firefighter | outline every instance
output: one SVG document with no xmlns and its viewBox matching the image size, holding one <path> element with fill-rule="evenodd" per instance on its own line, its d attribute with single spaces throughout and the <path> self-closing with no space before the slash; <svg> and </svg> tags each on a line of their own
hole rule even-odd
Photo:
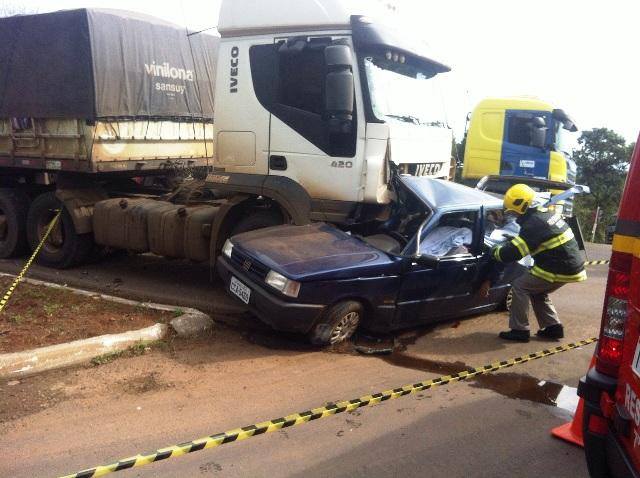
<svg viewBox="0 0 640 478">
<path fill-rule="evenodd" d="M 510 310 L 509 331 L 500 333 L 500 338 L 513 341 L 528 342 L 530 338 L 529 316 L 529 301 L 531 303 L 540 328 L 536 335 L 543 339 L 557 340 L 564 337 L 564 328 L 548 295 L 568 283 L 585 281 L 587 277 L 582 256 L 572 230 L 560 215 L 543 208 L 535 206 L 535 193 L 528 185 L 518 184 L 507 191 L 504 200 L 505 215 L 515 216 L 516 221 L 520 226 L 519 235 L 510 241 L 495 247 L 492 252 L 495 260 L 500 263 L 509 263 L 518 261 L 527 256 L 532 255 L 535 265 L 515 280 L 512 285 L 513 298 Z"/>
</svg>

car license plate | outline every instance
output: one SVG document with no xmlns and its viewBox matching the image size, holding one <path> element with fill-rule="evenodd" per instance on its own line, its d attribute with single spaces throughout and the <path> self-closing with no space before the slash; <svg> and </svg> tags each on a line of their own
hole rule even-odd
<svg viewBox="0 0 640 478">
<path fill-rule="evenodd" d="M 632 364 L 632 369 L 634 373 L 638 376 L 640 376 L 640 339 L 639 339 L 635 352 Z"/>
<path fill-rule="evenodd" d="M 250 300 L 251 293 L 251 289 L 234 277 L 232 275 L 230 286 L 230 291 L 244 302 L 245 304 L 249 304 Z"/>
</svg>

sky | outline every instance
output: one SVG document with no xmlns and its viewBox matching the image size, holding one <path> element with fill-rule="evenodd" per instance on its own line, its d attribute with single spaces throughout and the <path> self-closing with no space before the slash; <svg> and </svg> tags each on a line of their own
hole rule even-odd
<svg viewBox="0 0 640 478">
<path fill-rule="evenodd" d="M 464 132 L 466 116 L 481 99 L 491 96 L 533 95 L 569 112 L 582 130 L 606 126 L 621 134 L 630 142 L 637 140 L 640 127 L 636 114 L 640 114 L 640 67 L 636 61 L 640 39 L 636 33 L 640 14 L 640 2 L 633 0 L 538 0 L 534 2 L 519 0 L 387 0 L 397 4 L 399 13 L 391 20 L 403 28 L 412 29 L 431 46 L 441 60 L 454 69 L 440 79 L 445 101 L 448 119 L 459 140 Z M 186 26 L 192 31 L 216 26 L 220 0 L 175 0 L 168 2 L 157 0 L 0 0 L 0 6 L 20 8 L 39 12 L 82 7 L 120 8 L 152 14 Z"/>
</svg>

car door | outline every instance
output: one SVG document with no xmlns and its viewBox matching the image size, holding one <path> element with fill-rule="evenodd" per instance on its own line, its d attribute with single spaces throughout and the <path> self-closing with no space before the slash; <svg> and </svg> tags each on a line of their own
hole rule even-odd
<svg viewBox="0 0 640 478">
<path fill-rule="evenodd" d="M 481 216 L 483 220 L 482 227 L 482 252 L 478 261 L 478 274 L 477 283 L 480 284 L 486 280 L 491 280 L 491 286 L 488 297 L 474 296 L 474 307 L 480 310 L 503 302 L 514 280 L 520 275 L 526 271 L 526 267 L 518 263 L 500 264 L 495 261 L 492 256 L 492 251 L 494 247 L 518 235 L 519 227 L 516 223 L 504 224 L 504 213 L 502 208 L 491 207 L 493 208 L 483 208 Z"/>
<path fill-rule="evenodd" d="M 480 217 L 479 210 L 474 211 L 455 211 L 442 215 L 426 234 L 427 237 L 451 218 L 462 213 L 472 222 L 472 240 L 466 252 L 458 251 L 452 254 L 446 254 L 440 257 L 438 265 L 434 267 L 425 266 L 416 261 L 410 262 L 403 275 L 401 287 L 398 296 L 396 326 L 400 327 L 420 323 L 426 323 L 437 320 L 461 315 L 475 306 L 474 299 L 477 286 L 478 266 L 482 251 L 480 240 Z"/>
</svg>

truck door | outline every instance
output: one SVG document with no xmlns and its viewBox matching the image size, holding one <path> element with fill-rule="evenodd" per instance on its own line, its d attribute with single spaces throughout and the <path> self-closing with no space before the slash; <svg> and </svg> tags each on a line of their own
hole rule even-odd
<svg viewBox="0 0 640 478">
<path fill-rule="evenodd" d="M 360 143 L 357 138 L 364 138 L 364 122 L 358 120 L 355 108 L 350 127 L 338 134 L 331 130 L 325 110 L 325 97 L 328 86 L 327 76 L 329 71 L 325 57 L 325 49 L 338 42 L 348 45 L 349 40 L 332 37 L 301 37 L 276 40 L 277 60 L 274 77 L 268 80 L 275 82 L 274 101 L 271 107 L 269 161 L 269 174 L 289 178 L 301 185 L 313 200 L 358 201 L 362 165 L 356 161 L 356 150 L 364 150 L 364 139 Z M 353 64 L 350 68 L 356 85 L 358 73 L 352 47 L 349 51 Z M 358 127 L 363 130 L 358 135 Z"/>
<path fill-rule="evenodd" d="M 540 111 L 508 110 L 505 117 L 505 126 L 500 175 L 511 176 L 535 177 L 548 179 L 549 175 L 550 157 L 551 131 L 547 131 L 547 137 L 544 148 L 534 146 L 532 136 L 533 122 L 535 118 L 541 118 L 547 125 L 551 125 L 552 118 L 550 113 Z"/>
</svg>

